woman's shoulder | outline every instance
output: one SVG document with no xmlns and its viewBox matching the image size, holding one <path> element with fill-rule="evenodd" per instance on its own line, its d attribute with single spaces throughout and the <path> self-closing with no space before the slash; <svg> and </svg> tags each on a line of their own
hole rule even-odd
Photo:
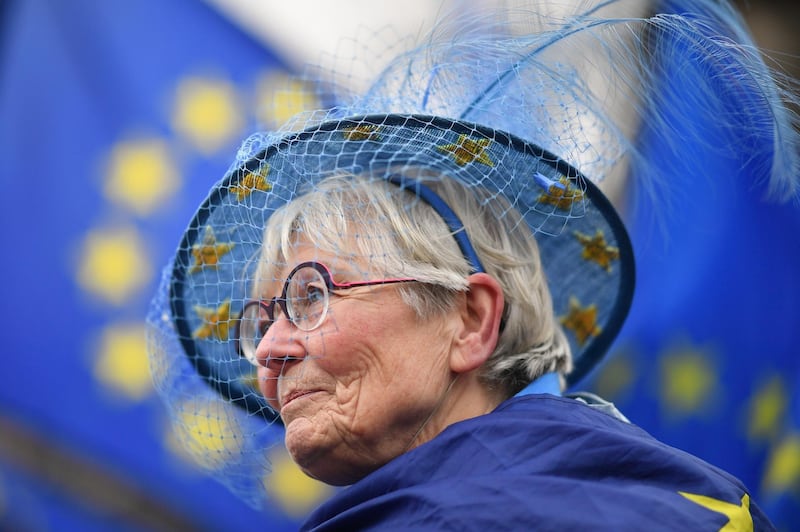
<svg viewBox="0 0 800 532">
<path fill-rule="evenodd" d="M 506 525 L 514 527 L 532 523 L 560 529 L 671 529 L 720 528 L 726 524 L 726 516 L 696 501 L 716 501 L 736 519 L 750 519 L 757 524 L 766 521 L 743 487 L 735 478 L 688 454 L 661 443 L 636 426 L 593 406 L 591 401 L 547 395 L 534 395 L 511 399 L 489 414 L 454 424 L 431 441 L 394 460 L 343 492 L 316 516 L 328 515 L 328 525 L 354 522 L 354 518 L 376 526 L 402 525 L 404 529 L 471 530 Z"/>
</svg>

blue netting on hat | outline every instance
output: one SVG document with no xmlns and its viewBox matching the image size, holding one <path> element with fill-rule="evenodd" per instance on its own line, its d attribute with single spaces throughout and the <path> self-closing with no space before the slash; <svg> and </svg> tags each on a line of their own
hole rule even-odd
<svg viewBox="0 0 800 532">
<path fill-rule="evenodd" d="M 320 247 L 311 260 L 334 257 L 368 278 L 414 278 L 455 291 L 458 286 L 428 266 L 437 260 L 406 253 L 411 236 L 400 231 L 381 233 L 363 224 L 363 214 L 374 206 L 355 201 L 321 214 L 338 223 L 298 236 L 292 242 L 277 235 L 284 227 L 265 233 L 274 215 L 284 216 L 287 206 L 312 193 L 333 194 L 332 179 L 364 180 L 413 214 L 431 208 L 444 220 L 445 239 L 436 242 L 443 261 L 466 274 L 483 269 L 481 247 L 476 262 L 465 249 L 462 231 L 471 241 L 483 222 L 470 219 L 451 220 L 420 191 L 447 179 L 476 194 L 482 214 L 496 220 L 509 240 L 533 239 L 542 264 L 553 334 L 565 338 L 571 358 L 547 369 L 563 369 L 569 386 L 578 383 L 605 353 L 622 324 L 630 304 L 634 281 L 633 254 L 621 220 L 602 190 L 621 205 L 620 186 L 630 179 L 664 197 L 662 204 L 669 205 L 673 193 L 662 177 L 675 171 L 649 164 L 635 141 L 641 130 L 668 132 L 675 117 L 658 104 L 681 82 L 705 86 L 708 99 L 697 103 L 697 113 L 711 113 L 745 144 L 717 145 L 707 149 L 728 150 L 755 169 L 754 178 L 771 195 L 789 197 L 797 191 L 798 161 L 796 136 L 789 134 L 794 118 L 781 107 L 789 94 L 776 84 L 733 13 L 721 2 L 665 2 L 663 12 L 651 17 L 640 3 L 605 2 L 573 12 L 471 11 L 445 18 L 420 46 L 397 56 L 364 93 L 353 94 L 336 78 L 322 71 L 311 86 L 319 88 L 319 101 L 336 101 L 336 106 L 299 114 L 278 130 L 252 136 L 244 144 L 230 171 L 210 192 L 184 233 L 149 314 L 149 347 L 155 383 L 169 405 L 179 436 L 200 462 L 251 504 L 262 505 L 270 466 L 269 450 L 282 441 L 283 430 L 264 376 L 243 355 L 238 335 L 246 302 L 279 293 L 294 252 L 287 243 Z M 659 65 L 665 59 L 687 61 L 686 79 L 661 79 Z M 696 138 L 668 138 L 677 168 L 703 164 L 682 158 L 681 144 L 700 141 Z M 733 91 L 742 105 L 734 108 L 715 95 Z M 335 326 L 342 317 L 332 303 L 325 316 Z M 361 241 L 358 253 L 348 246 L 354 226 Z M 380 227 L 393 227 L 376 210 Z M 420 201 L 408 203 L 408 194 L 416 195 Z M 320 214 L 299 212 L 298 219 Z M 324 335 L 324 327 L 306 335 Z M 310 356 L 325 357 L 324 348 Z"/>
</svg>

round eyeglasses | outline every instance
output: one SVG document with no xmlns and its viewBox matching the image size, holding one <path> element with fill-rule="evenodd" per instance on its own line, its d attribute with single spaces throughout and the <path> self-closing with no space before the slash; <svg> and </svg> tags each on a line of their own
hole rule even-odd
<svg viewBox="0 0 800 532">
<path fill-rule="evenodd" d="M 279 307 L 283 314 L 294 326 L 303 331 L 311 331 L 321 326 L 326 317 L 330 301 L 330 295 L 336 291 L 365 286 L 409 282 L 417 281 L 411 278 L 397 278 L 339 283 L 335 282 L 328 267 L 321 263 L 313 261 L 298 264 L 289 274 L 284 284 L 281 295 L 270 300 L 251 300 L 245 303 L 241 316 L 236 324 L 235 336 L 238 350 L 250 363 L 257 366 L 261 365 L 256 356 L 256 348 L 275 319 L 275 306 Z"/>
</svg>

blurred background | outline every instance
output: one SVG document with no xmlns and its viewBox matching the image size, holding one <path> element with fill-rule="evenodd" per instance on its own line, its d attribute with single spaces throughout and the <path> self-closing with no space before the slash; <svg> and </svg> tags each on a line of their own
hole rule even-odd
<svg viewBox="0 0 800 532">
<path fill-rule="evenodd" d="M 340 2 L 252 0 L 5 0 L 0 3 L 0 129 L 2 328 L 0 379 L 0 530 L 240 530 L 256 526 L 265 530 L 294 530 L 307 512 L 331 493 L 323 486 L 304 477 L 284 455 L 275 457 L 274 507 L 256 512 L 234 497 L 178 447 L 149 377 L 143 320 L 160 277 L 196 207 L 229 166 L 241 140 L 250 132 L 275 126 L 297 111 L 316 106 L 308 91 L 279 92 L 303 63 L 350 52 L 351 37 L 388 27 L 395 36 L 419 35 L 433 21 L 442 5 L 425 0 Z M 633 313 L 611 357 L 580 386 L 612 400 L 629 418 L 662 440 L 697 455 L 741 478 L 781 530 L 800 529 L 800 363 L 796 354 L 800 323 L 800 207 L 767 205 L 743 182 L 740 190 L 696 196 L 672 222 L 669 246 L 653 246 L 646 220 L 631 220 L 634 245 L 638 245 L 640 278 Z M 738 1 L 757 39 L 785 71 L 800 77 L 799 7 L 794 1 Z M 706 216 L 702 231 L 685 227 Z M 364 74 L 380 65 L 363 64 Z"/>
</svg>

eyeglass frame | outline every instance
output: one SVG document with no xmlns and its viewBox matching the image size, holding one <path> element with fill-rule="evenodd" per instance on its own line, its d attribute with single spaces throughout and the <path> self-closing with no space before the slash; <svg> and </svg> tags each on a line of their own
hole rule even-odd
<svg viewBox="0 0 800 532">
<path fill-rule="evenodd" d="M 270 327 L 275 323 L 275 305 L 277 304 L 287 319 L 296 327 L 305 332 L 310 332 L 320 327 L 326 318 L 329 304 L 327 301 L 321 316 L 315 325 L 307 329 L 299 327 L 295 321 L 296 317 L 292 317 L 287 306 L 287 295 L 289 284 L 297 272 L 308 267 L 313 268 L 321 276 L 328 295 L 335 294 L 335 290 L 341 290 L 368 286 L 414 282 L 419 281 L 414 278 L 388 278 L 364 281 L 336 282 L 328 266 L 318 261 L 306 261 L 296 265 L 287 276 L 280 296 L 269 299 L 251 299 L 246 301 L 235 325 L 234 334 L 236 351 L 253 365 L 260 366 L 255 355 L 257 344 L 253 346 L 252 357 L 245 353 L 241 339 L 241 326 L 242 318 L 249 307 L 258 306 L 266 312 L 266 316 L 269 320 L 269 324 L 262 334 L 262 339 Z"/>
</svg>

